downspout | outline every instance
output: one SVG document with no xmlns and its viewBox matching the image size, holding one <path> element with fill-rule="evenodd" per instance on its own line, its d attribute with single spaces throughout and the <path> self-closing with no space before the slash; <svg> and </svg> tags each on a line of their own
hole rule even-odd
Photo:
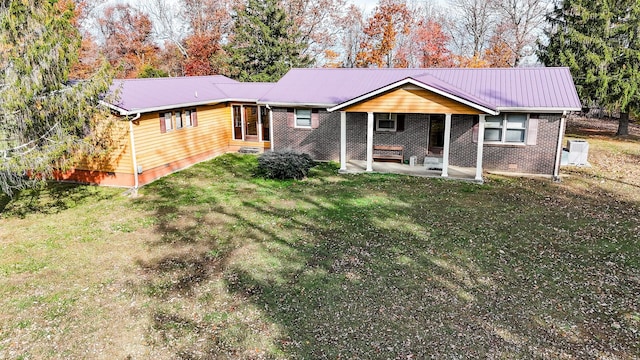
<svg viewBox="0 0 640 360">
<path fill-rule="evenodd" d="M 265 104 L 266 107 L 269 111 L 269 122 L 270 122 L 269 126 L 269 130 L 270 134 L 269 133 L 270 145 L 270 150 L 273 151 L 274 151 L 274 143 L 273 132 L 274 134 L 273 127 L 273 114 L 272 109 L 269 104 Z"/>
<path fill-rule="evenodd" d="M 553 179 L 555 181 L 560 181 L 559 172 L 560 167 L 561 163 L 562 147 L 562 142 L 565 129 L 565 116 L 567 115 L 567 111 L 564 111 L 561 117 L 560 121 L 560 125 L 558 138 L 557 147 L 556 160 L 554 168 Z"/>
<path fill-rule="evenodd" d="M 137 120 L 141 117 L 141 113 L 139 113 L 129 120 L 129 126 L 130 138 L 132 157 L 132 161 L 134 176 L 134 193 L 137 192 L 139 185 L 139 178 L 135 145 L 134 133 L 133 122 Z"/>
</svg>

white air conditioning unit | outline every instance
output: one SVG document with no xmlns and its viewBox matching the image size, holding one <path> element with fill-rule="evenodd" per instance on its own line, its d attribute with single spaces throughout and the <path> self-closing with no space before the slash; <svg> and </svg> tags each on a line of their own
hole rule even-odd
<svg viewBox="0 0 640 360">
<path fill-rule="evenodd" d="M 587 141 L 581 140 L 567 140 L 568 160 L 568 164 L 581 166 L 588 165 L 587 159 L 588 157 L 589 145 Z"/>
</svg>

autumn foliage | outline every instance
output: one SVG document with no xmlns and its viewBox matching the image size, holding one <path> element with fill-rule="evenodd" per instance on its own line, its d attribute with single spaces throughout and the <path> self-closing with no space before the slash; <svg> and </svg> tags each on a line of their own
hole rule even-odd
<svg viewBox="0 0 640 360">
<path fill-rule="evenodd" d="M 218 44 L 218 39 L 209 35 L 203 33 L 201 34 L 194 34 L 188 37 L 185 41 L 186 48 L 188 52 L 188 56 L 184 63 L 184 74 L 187 76 L 194 76 L 211 75 L 216 73 L 211 64 L 211 58 L 216 52 L 222 50 Z"/>
<path fill-rule="evenodd" d="M 420 66 L 425 68 L 432 67 L 451 67 L 453 64 L 450 51 L 447 48 L 447 44 L 450 38 L 444 33 L 440 24 L 436 21 L 432 19 L 419 22 L 416 34 L 416 41 L 419 51 Z"/>
<path fill-rule="evenodd" d="M 356 65 L 360 67 L 374 66 L 379 68 L 386 67 L 406 67 L 406 61 L 401 57 L 395 57 L 399 50 L 396 46 L 398 35 L 408 35 L 411 27 L 411 15 L 405 3 L 401 2 L 393 2 L 393 0 L 383 0 L 376 8 L 368 24 L 364 29 L 365 38 L 360 45 L 360 51 L 357 55 L 356 60 Z"/>
<path fill-rule="evenodd" d="M 362 8 L 343 0 L 274 0 L 274 4 L 283 12 L 285 19 L 268 18 L 265 22 L 266 29 L 275 27 L 281 21 L 291 24 L 284 32 L 286 43 L 296 47 L 301 61 L 288 61 L 288 66 L 405 68 L 456 67 L 506 67 L 519 66 L 536 45 L 533 35 L 540 26 L 540 11 L 530 15 L 530 11 L 541 9 L 541 0 L 451 0 L 452 7 L 445 11 L 427 2 L 421 3 L 404 0 L 381 0 L 368 16 Z M 107 0 L 60 0 L 54 5 L 61 8 L 76 6 L 72 23 L 82 34 L 82 45 L 79 50 L 79 60 L 71 70 L 73 78 L 89 78 L 105 57 L 116 70 L 116 77 L 136 77 L 151 74 L 167 74 L 171 76 L 189 76 L 239 73 L 238 67 L 267 66 L 275 45 L 262 44 L 257 47 L 268 58 L 237 61 L 230 52 L 238 37 L 237 14 L 247 7 L 245 0 L 156 0 L 137 4 L 131 3 L 100 7 Z M 99 33 L 83 28 L 83 24 L 97 25 Z M 246 44 L 265 29 L 248 34 Z"/>
<path fill-rule="evenodd" d="M 120 4 L 106 8 L 103 16 L 99 21 L 101 31 L 105 39 L 104 42 L 103 51 L 112 66 L 117 69 L 116 77 L 129 78 L 136 77 L 144 64 L 151 64 L 155 62 L 158 49 L 152 39 L 152 23 L 148 16 L 129 5 Z"/>
</svg>

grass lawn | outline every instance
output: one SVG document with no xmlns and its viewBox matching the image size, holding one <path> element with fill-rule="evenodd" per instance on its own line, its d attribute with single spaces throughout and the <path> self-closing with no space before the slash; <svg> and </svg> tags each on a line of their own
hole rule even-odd
<svg viewBox="0 0 640 360">
<path fill-rule="evenodd" d="M 393 175 L 338 175 L 334 164 L 321 165 L 304 181 L 271 181 L 254 177 L 255 156 L 228 154 L 144 186 L 137 198 L 124 197 L 123 190 L 57 184 L 38 192 L 22 192 L 15 199 L 0 198 L 0 358 L 247 358 L 325 358 L 400 359 L 485 357 L 498 358 L 640 358 L 640 141 L 634 137 L 621 141 L 574 124 L 568 136 L 588 138 L 593 168 L 566 168 L 564 182 L 489 176 L 485 185 Z"/>
</svg>

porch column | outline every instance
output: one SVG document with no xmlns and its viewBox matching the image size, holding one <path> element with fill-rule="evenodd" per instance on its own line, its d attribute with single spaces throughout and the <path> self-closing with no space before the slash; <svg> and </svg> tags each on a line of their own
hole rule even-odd
<svg viewBox="0 0 640 360">
<path fill-rule="evenodd" d="M 340 141 L 340 163 L 341 161 L 340 171 L 347 171 L 346 146 L 346 112 L 342 111 L 340 113 L 340 132 L 341 136 Z"/>
<path fill-rule="evenodd" d="M 445 114 L 445 127 L 444 138 L 443 161 L 443 167 L 441 177 L 448 177 L 449 156 L 450 148 L 451 124 L 452 114 Z"/>
<path fill-rule="evenodd" d="M 372 167 L 373 161 L 373 143 L 374 121 L 374 112 L 368 112 L 367 115 L 367 156 L 366 171 L 369 172 L 373 171 Z"/>
<path fill-rule="evenodd" d="M 477 144 L 476 172 L 475 180 L 482 181 L 483 165 L 483 154 L 484 134 L 486 115 L 484 114 L 480 114 L 479 117 Z"/>
</svg>

